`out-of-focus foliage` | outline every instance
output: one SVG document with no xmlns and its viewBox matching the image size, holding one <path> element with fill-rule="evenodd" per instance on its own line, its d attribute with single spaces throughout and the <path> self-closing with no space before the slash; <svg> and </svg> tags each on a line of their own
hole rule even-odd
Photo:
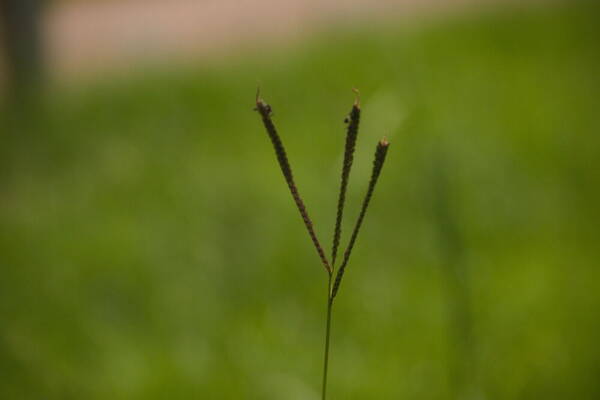
<svg viewBox="0 0 600 400">
<path fill-rule="evenodd" d="M 366 28 L 357 33 L 333 31 L 295 49 L 249 52 L 212 67 L 150 72 L 52 92 L 22 119 L 9 110 L 2 113 L 0 211 L 0 399 L 318 399 L 326 292 L 325 276 L 285 186 L 267 138 L 252 107 L 257 80 L 270 104 L 320 239 L 330 246 L 344 135 L 343 119 L 353 100 L 352 85 L 362 89 L 363 119 L 348 196 L 346 234 L 365 190 L 376 140 L 386 134 L 393 144 L 334 312 L 329 393 L 338 399 L 596 399 L 600 397 L 600 318 L 599 174 L 600 140 L 600 28 L 597 5 L 570 1 L 565 6 L 467 16 L 428 24 L 418 29 Z"/>
</svg>

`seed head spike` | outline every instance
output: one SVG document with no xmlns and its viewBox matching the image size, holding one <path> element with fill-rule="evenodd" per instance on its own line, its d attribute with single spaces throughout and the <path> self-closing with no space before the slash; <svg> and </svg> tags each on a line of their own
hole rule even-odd
<svg viewBox="0 0 600 400">
<path fill-rule="evenodd" d="M 344 253 L 344 257 L 336 276 L 331 295 L 332 300 L 336 296 L 350 256 L 369 204 L 386 157 L 387 151 L 389 147 L 389 143 L 385 137 L 377 143 L 373 166 L 372 173 L 367 192 L 364 198 L 359 216 L 353 231 L 348 245 Z"/>
<path fill-rule="evenodd" d="M 360 110 L 358 98 L 358 90 L 354 88 L 353 90 L 357 95 L 349 115 L 346 119 L 348 125 L 346 137 L 344 158 L 342 168 L 340 188 L 339 192 L 336 217 L 332 247 L 331 264 L 334 269 L 341 235 L 341 229 L 348 181 L 353 161 L 356 141 L 358 133 L 360 118 Z"/>
<path fill-rule="evenodd" d="M 293 177 L 292 169 L 289 163 L 285 149 L 271 118 L 271 107 L 259 97 L 257 92 L 256 103 L 256 109 L 261 116 L 264 125 L 273 145 L 278 161 L 286 182 L 289 188 L 295 203 L 300 213 L 313 244 L 317 251 L 323 265 L 330 276 L 332 273 L 332 269 L 326 257 L 322 247 L 317 237 L 313 227 L 313 223 L 309 216 L 303 201 L 299 193 Z"/>
</svg>

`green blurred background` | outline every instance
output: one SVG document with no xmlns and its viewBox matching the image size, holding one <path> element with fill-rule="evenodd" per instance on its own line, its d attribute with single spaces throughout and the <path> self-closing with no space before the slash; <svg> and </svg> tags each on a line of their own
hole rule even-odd
<svg viewBox="0 0 600 400">
<path fill-rule="evenodd" d="M 257 82 L 270 105 L 320 240 L 330 248 L 344 138 L 343 120 L 352 103 L 354 85 L 361 90 L 363 117 L 347 199 L 344 245 L 367 185 L 375 142 L 385 134 L 393 144 L 334 308 L 329 391 L 331 399 L 600 399 L 600 280 L 599 263 L 600 145 L 600 9 L 596 2 L 565 1 L 542 7 L 510 7 L 421 20 L 407 28 L 395 23 L 332 27 L 294 45 L 244 51 L 213 62 L 108 75 L 71 85 L 52 85 L 25 104 L 5 100 L 0 116 L 3 128 L 0 155 L 0 399 L 319 399 L 325 312 L 326 277 L 294 206 L 257 113 L 252 111 Z"/>
</svg>

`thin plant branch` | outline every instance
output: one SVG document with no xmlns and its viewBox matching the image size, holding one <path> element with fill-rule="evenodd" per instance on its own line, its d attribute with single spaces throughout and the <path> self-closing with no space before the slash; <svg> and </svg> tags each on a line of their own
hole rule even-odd
<svg viewBox="0 0 600 400">
<path fill-rule="evenodd" d="M 331 265 L 334 269 L 341 233 L 341 229 L 348 179 L 352 165 L 360 118 L 360 108 L 358 95 L 358 91 L 355 89 L 357 96 L 350 113 L 345 121 L 348 124 L 346 137 L 344 158 L 343 162 L 340 187 L 337 207 L 337 211 L 332 248 Z"/>
<path fill-rule="evenodd" d="M 363 201 L 360 213 L 352 234 L 348 245 L 344 253 L 344 257 L 336 276 L 331 295 L 332 300 L 337 295 L 348 261 L 356 240 L 370 201 L 380 173 L 384 163 L 389 145 L 389 142 L 384 138 L 377 144 L 373 166 L 372 173 L 367 192 Z"/>
<path fill-rule="evenodd" d="M 332 269 L 326 257 L 323 249 L 318 239 L 314 230 L 312 221 L 309 216 L 303 201 L 301 198 L 296 185 L 294 181 L 292 171 L 288 161 L 285 149 L 281 140 L 272 121 L 271 116 L 272 111 L 271 107 L 262 100 L 257 93 L 256 108 L 262 118 L 263 123 L 273 145 L 278 161 L 287 184 L 305 225 L 313 244 L 317 251 L 323 265 L 329 275 L 332 275 Z"/>
<path fill-rule="evenodd" d="M 333 275 L 330 275 L 328 280 L 327 295 L 327 309 L 326 318 L 325 341 L 324 359 L 323 366 L 322 395 L 322 400 L 326 399 L 327 380 L 328 372 L 329 348 L 330 343 L 331 323 L 331 319 L 333 303 L 333 299 L 330 294 L 331 294 L 331 287 Z"/>
</svg>

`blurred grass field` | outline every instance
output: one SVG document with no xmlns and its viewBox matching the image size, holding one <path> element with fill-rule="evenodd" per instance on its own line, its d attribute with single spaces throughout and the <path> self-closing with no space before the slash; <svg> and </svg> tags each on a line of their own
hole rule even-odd
<svg viewBox="0 0 600 400">
<path fill-rule="evenodd" d="M 599 175 L 600 137 L 600 8 L 592 3 L 571 1 L 559 6 L 472 14 L 400 28 L 388 25 L 331 31 L 293 48 L 244 53 L 207 66 L 143 71 L 131 76 L 117 74 L 83 85 L 53 90 L 24 118 L 3 110 L 0 200 L 0 399 L 317 399 L 319 394 L 325 313 L 326 277 L 294 207 L 253 104 L 257 82 L 272 108 L 299 185 L 321 241 L 330 247 L 344 137 L 343 119 L 353 101 L 352 86 L 362 90 L 363 119 L 348 196 L 345 234 L 354 220 L 367 183 L 375 142 L 385 134 L 393 145 L 334 309 L 329 395 L 337 399 L 600 399 L 600 319 Z"/>
</svg>

